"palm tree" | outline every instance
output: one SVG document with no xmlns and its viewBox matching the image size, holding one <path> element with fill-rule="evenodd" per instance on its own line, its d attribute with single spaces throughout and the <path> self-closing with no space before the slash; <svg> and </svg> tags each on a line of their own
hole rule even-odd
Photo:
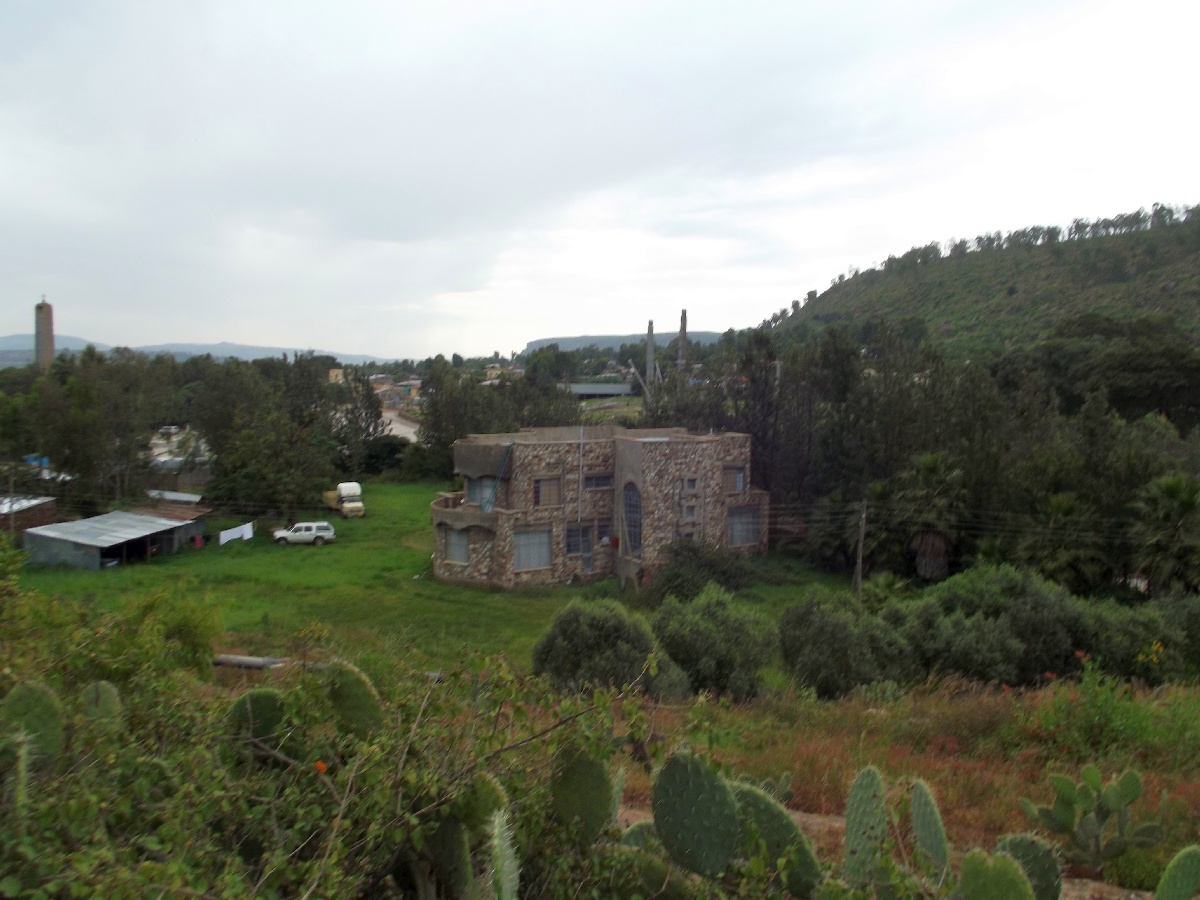
<svg viewBox="0 0 1200 900">
<path fill-rule="evenodd" d="M 1162 593 L 1178 586 L 1190 591 L 1200 590 L 1200 481 L 1184 474 L 1158 477 L 1147 485 L 1134 505 L 1137 518 L 1133 526 L 1133 536 L 1137 561 L 1153 592 Z"/>
</svg>

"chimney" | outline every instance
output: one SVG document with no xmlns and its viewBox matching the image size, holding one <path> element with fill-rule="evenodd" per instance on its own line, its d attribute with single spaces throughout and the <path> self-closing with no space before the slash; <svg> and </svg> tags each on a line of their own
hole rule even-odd
<svg viewBox="0 0 1200 900">
<path fill-rule="evenodd" d="M 55 349 L 52 306 L 45 299 L 44 294 L 41 301 L 35 307 L 35 364 L 38 370 L 44 374 L 49 371 L 55 356 Z"/>
</svg>

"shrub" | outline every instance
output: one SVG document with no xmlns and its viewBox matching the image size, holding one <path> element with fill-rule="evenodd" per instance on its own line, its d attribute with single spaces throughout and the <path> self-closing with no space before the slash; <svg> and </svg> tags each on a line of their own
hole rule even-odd
<svg viewBox="0 0 1200 900">
<path fill-rule="evenodd" d="M 875 651 L 883 646 L 883 633 L 886 629 L 867 622 L 867 618 L 838 603 L 827 592 L 812 591 L 799 603 L 788 608 L 782 615 L 779 628 L 781 653 L 785 665 L 797 681 L 814 689 L 819 697 L 826 699 L 840 697 L 859 685 L 870 683 L 882 677 Z M 911 657 L 903 638 L 893 635 L 894 640 L 889 641 L 887 654 L 891 659 Z"/>
<path fill-rule="evenodd" d="M 1176 630 L 1168 627 L 1166 613 L 1157 605 L 1148 604 L 1130 608 L 1111 600 L 1090 603 L 1085 613 L 1089 633 L 1083 645 L 1096 659 L 1102 669 L 1110 674 L 1127 678 L 1140 678 L 1151 684 L 1158 684 L 1182 673 L 1185 667 L 1178 650 L 1185 640 Z"/>
<path fill-rule="evenodd" d="M 555 687 L 561 690 L 580 691 L 587 685 L 620 687 L 631 683 L 642 673 L 654 642 L 650 632 L 641 620 L 632 616 L 618 602 L 598 601 L 585 604 L 576 601 L 563 610 L 535 646 L 533 652 L 533 669 L 535 673 L 548 675 Z"/>
<path fill-rule="evenodd" d="M 697 597 L 709 583 L 714 583 L 729 591 L 736 591 L 748 585 L 752 578 L 752 571 L 744 556 L 733 550 L 711 546 L 692 540 L 678 540 L 670 546 L 668 563 L 647 589 L 645 596 L 650 606 L 656 606 L 670 596 L 684 603 Z"/>
<path fill-rule="evenodd" d="M 685 605 L 671 597 L 661 606 L 653 620 L 654 631 L 664 650 L 686 673 L 694 690 L 707 690 L 729 694 L 738 700 L 749 698 L 756 693 L 759 685 L 758 671 L 771 660 L 778 638 L 774 626 L 757 614 L 736 610 L 730 606 L 731 595 L 714 584 L 710 584 L 690 603 Z"/>
<path fill-rule="evenodd" d="M 936 603 L 947 617 L 958 611 L 968 623 L 975 617 L 981 617 L 994 624 L 971 623 L 972 642 L 981 642 L 980 649 L 1011 654 L 1011 667 L 974 665 L 977 670 L 989 669 L 995 674 L 986 680 L 1000 680 L 1012 684 L 1037 684 L 1048 671 L 1060 675 L 1077 671 L 1080 666 L 1075 651 L 1085 647 L 1090 633 L 1082 605 L 1061 588 L 1030 572 L 1025 572 L 1008 565 L 979 565 L 927 590 L 924 596 Z M 953 634 L 942 637 L 947 652 L 954 651 L 956 660 L 969 661 L 970 648 Z M 935 667 L 981 677 L 951 661 L 941 660 Z"/>
</svg>

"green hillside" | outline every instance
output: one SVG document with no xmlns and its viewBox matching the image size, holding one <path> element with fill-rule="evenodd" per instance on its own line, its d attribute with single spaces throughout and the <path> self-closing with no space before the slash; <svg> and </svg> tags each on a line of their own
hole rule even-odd
<svg viewBox="0 0 1200 900">
<path fill-rule="evenodd" d="M 1161 314 L 1174 318 L 1181 330 L 1200 335 L 1200 207 L 1181 212 L 1157 206 L 1153 215 L 1141 211 L 1091 223 L 1077 220 L 1065 234 L 1058 228 L 1031 228 L 1003 235 L 997 233 L 957 243 L 945 252 L 936 244 L 915 248 L 898 257 L 890 257 L 883 266 L 843 278 L 790 315 L 775 317 L 775 326 L 781 334 L 840 323 L 853 329 L 882 316 L 895 324 L 916 318 L 955 356 L 1027 347 L 1047 337 L 1058 323 L 1092 312 L 1119 320 Z"/>
</svg>

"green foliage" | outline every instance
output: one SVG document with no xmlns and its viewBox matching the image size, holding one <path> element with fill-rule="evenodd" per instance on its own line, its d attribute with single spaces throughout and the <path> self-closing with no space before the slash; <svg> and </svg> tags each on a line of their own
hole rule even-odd
<svg viewBox="0 0 1200 900">
<path fill-rule="evenodd" d="M 458 821 L 462 822 L 472 834 L 481 834 L 489 827 L 494 813 L 508 805 L 507 794 L 500 782 L 489 772 L 478 772 L 453 804 L 451 814 Z"/>
<path fill-rule="evenodd" d="M 1032 821 L 1054 833 L 1064 835 L 1069 843 L 1066 850 L 1067 857 L 1098 872 L 1110 861 L 1118 857 L 1131 847 L 1149 847 L 1162 840 L 1163 834 L 1161 823 L 1153 822 L 1132 826 L 1130 819 L 1130 807 L 1141 795 L 1142 786 L 1140 774 L 1130 770 L 1102 785 L 1100 772 L 1094 765 L 1083 767 L 1079 783 L 1064 775 L 1051 775 L 1050 780 L 1055 792 L 1055 800 L 1051 806 L 1036 806 L 1026 798 L 1022 798 L 1022 807 Z"/>
<path fill-rule="evenodd" d="M 1000 852 L 991 857 L 983 850 L 975 849 L 965 855 L 961 865 L 959 887 L 963 900 L 1034 900 L 1035 895 L 1031 886 L 1017 862 L 1010 856 Z"/>
<path fill-rule="evenodd" d="M 913 785 L 911 801 L 911 817 L 912 831 L 917 845 L 933 865 L 936 871 L 940 873 L 945 871 L 949 864 L 949 846 L 939 810 L 930 788 L 923 779 L 916 779 Z"/>
<path fill-rule="evenodd" d="M 25 735 L 30 757 L 36 765 L 45 766 L 53 764 L 63 750 L 65 737 L 62 708 L 57 696 L 48 686 L 40 681 L 21 681 L 11 689 L 0 706 L 0 723 L 3 727 L 3 735 L 10 735 L 19 732 Z"/>
<path fill-rule="evenodd" d="M 227 714 L 227 718 L 230 734 L 239 749 L 249 751 L 252 756 L 267 756 L 271 750 L 279 750 L 284 734 L 285 708 L 284 696 L 277 690 L 272 688 L 255 688 L 245 693 L 231 704 Z"/>
<path fill-rule="evenodd" d="M 699 757 L 687 752 L 676 752 L 667 759 L 654 782 L 652 801 L 656 833 L 673 862 L 701 875 L 716 876 L 726 869 L 737 847 L 741 832 L 737 804 L 729 785 Z"/>
<path fill-rule="evenodd" d="M 582 691 L 588 686 L 605 687 L 622 687 L 636 681 L 644 673 L 654 642 L 648 628 L 616 601 L 593 601 L 586 603 L 576 601 L 572 603 L 557 616 L 550 628 L 538 641 L 533 652 L 533 672 L 547 676 L 559 690 Z"/>
<path fill-rule="evenodd" d="M 363 672 L 349 663 L 339 661 L 330 664 L 327 672 L 329 697 L 337 719 L 339 730 L 352 735 L 360 740 L 366 740 L 379 730 L 383 722 L 384 715 L 378 692 Z"/>
<path fill-rule="evenodd" d="M 1155 891 L 1155 900 L 1191 900 L 1200 889 L 1200 846 L 1192 845 L 1180 851 L 1169 863 Z"/>
<path fill-rule="evenodd" d="M 1046 842 L 1031 834 L 1006 834 L 997 841 L 996 853 L 1004 853 L 1016 860 L 1029 881 L 1036 900 L 1059 900 L 1062 888 L 1062 874 L 1058 859 L 1054 851 Z"/>
<path fill-rule="evenodd" d="M 690 900 L 698 896 L 698 892 L 691 889 L 686 881 L 657 856 L 637 846 L 613 845 L 602 845 L 594 849 L 603 881 L 601 886 L 607 891 L 605 897 L 652 897 L 661 900 Z"/>
<path fill-rule="evenodd" d="M 473 867 L 467 828 L 458 820 L 444 819 L 436 825 L 429 836 L 426 848 L 435 876 L 449 897 L 464 897 L 473 881 Z"/>
<path fill-rule="evenodd" d="M 559 819 L 570 827 L 583 846 L 591 845 L 605 828 L 611 823 L 614 803 L 614 790 L 607 766 L 599 760 L 578 748 L 566 748 L 557 755 L 550 787 L 554 812 Z"/>
<path fill-rule="evenodd" d="M 779 629 L 781 654 L 785 667 L 799 683 L 813 688 L 822 699 L 831 699 L 844 695 L 860 684 L 868 684 L 883 676 L 875 651 L 875 635 L 883 636 L 849 606 L 849 598 L 828 597 L 817 591 L 811 591 L 801 602 L 787 608 L 780 619 Z M 898 659 L 907 656 L 906 647 L 900 640 L 890 648 Z M 889 644 L 897 639 L 888 636 Z"/>
<path fill-rule="evenodd" d="M 744 555 L 728 548 L 710 546 L 694 540 L 677 540 L 668 547 L 668 562 L 650 585 L 645 594 L 646 602 L 653 606 L 672 596 L 683 603 L 699 596 L 709 584 L 715 584 L 728 591 L 735 592 L 749 585 L 752 579 L 752 571 Z"/>
<path fill-rule="evenodd" d="M 693 689 L 731 695 L 736 700 L 748 699 L 757 693 L 759 686 L 759 672 L 774 656 L 778 638 L 775 628 L 768 620 L 752 612 L 738 610 L 731 605 L 732 596 L 715 584 L 710 584 L 690 603 L 682 604 L 670 598 L 660 607 L 653 619 L 654 632 L 666 653 L 684 670 Z"/>
</svg>

